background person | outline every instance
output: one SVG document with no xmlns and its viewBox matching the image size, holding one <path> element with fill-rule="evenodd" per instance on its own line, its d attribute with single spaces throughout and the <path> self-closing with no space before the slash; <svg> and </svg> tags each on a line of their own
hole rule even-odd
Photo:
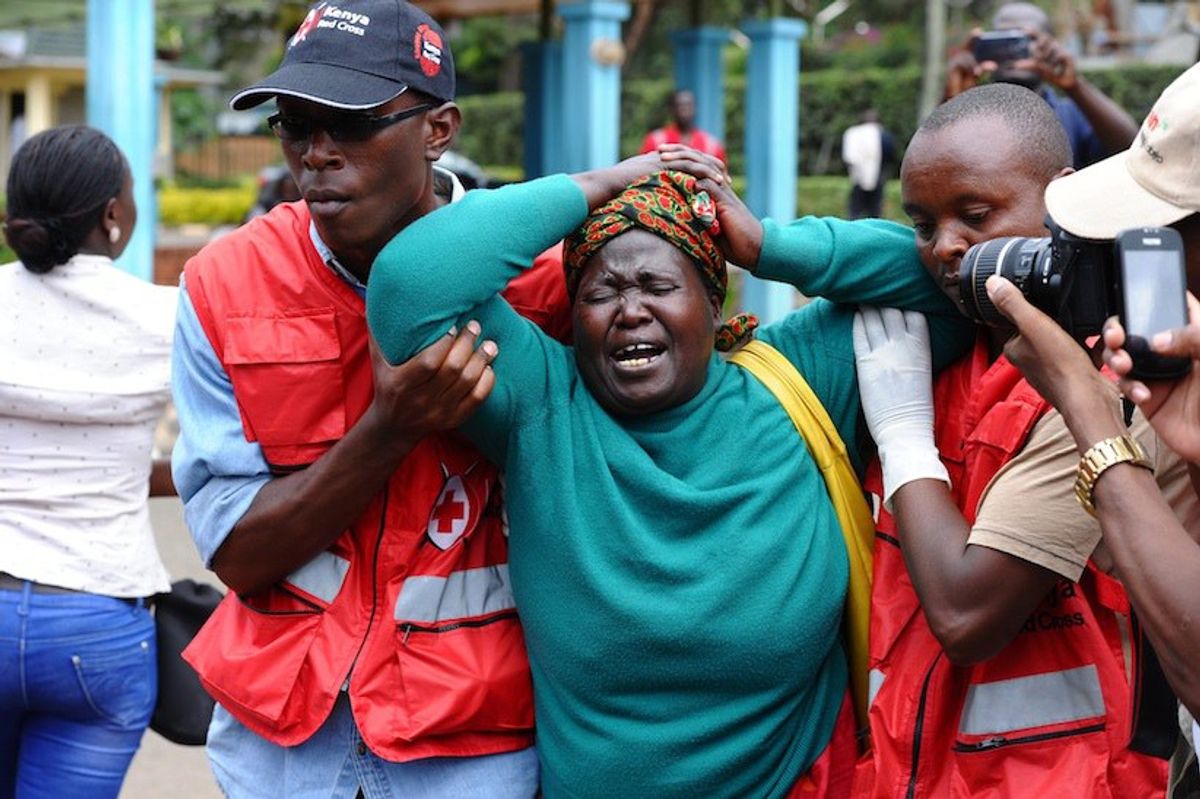
<svg viewBox="0 0 1200 799">
<path fill-rule="evenodd" d="M 848 204 L 848 218 L 882 217 L 882 205 L 887 172 L 895 158 L 895 138 L 879 123 L 877 111 L 868 108 L 862 115 L 860 123 L 849 128 L 844 132 L 842 140 L 842 157 L 847 167 L 852 186 Z"/>
<path fill-rule="evenodd" d="M 305 202 L 284 204 L 209 245 L 186 265 L 174 357 L 174 390 L 181 424 L 173 461 L 186 519 L 202 558 L 232 590 L 184 654 L 217 701 L 207 747 L 218 782 L 231 797 L 434 797 L 531 797 L 538 786 L 530 679 L 521 629 L 509 587 L 501 489 L 496 468 L 452 430 L 490 390 L 494 345 L 478 341 L 479 328 L 466 326 L 393 368 L 378 357 L 367 330 L 363 299 L 378 250 L 399 231 L 463 195 L 454 177 L 432 166 L 459 130 L 453 58 L 442 30 L 425 12 L 398 0 L 315 4 L 289 44 L 279 70 L 233 97 L 237 110 L 276 100 L 272 125 Z M 553 323 L 565 293 L 559 271 L 534 271 L 508 296 L 542 323 Z M 408 266 L 457 276 L 458 258 L 421 258 Z"/>
<path fill-rule="evenodd" d="M 1031 55 L 1029 59 L 1006 64 L 978 63 L 971 52 L 970 42 L 953 56 L 948 63 L 945 99 L 949 99 L 974 86 L 990 74 L 993 81 L 1018 84 L 1037 92 L 1053 109 L 1067 134 L 1073 155 L 1073 166 L 1078 169 L 1128 147 L 1137 131 L 1137 124 L 1125 111 L 1077 72 L 1074 58 L 1054 37 L 1049 17 L 1038 5 L 1026 2 L 1002 4 L 993 15 L 992 30 L 1021 30 L 1031 38 Z"/>
<path fill-rule="evenodd" d="M 876 545 L 871 650 L 878 687 L 870 713 L 873 761 L 862 766 L 860 787 L 876 796 L 1024 796 L 1032 783 L 1056 793 L 1102 796 L 1162 795 L 1167 779 L 1166 762 L 1129 749 L 1133 706 L 1123 652 L 1121 590 L 1099 541 L 1100 529 L 1077 505 L 1071 488 L 1077 455 L 1064 421 L 1000 353 L 1012 331 L 978 325 L 974 351 L 932 379 L 922 319 L 894 311 L 865 311 L 855 341 L 864 414 L 879 450 L 882 475 L 869 473 L 866 487 L 885 500 Z M 975 88 L 943 104 L 925 120 L 908 147 L 901 171 L 902 195 L 923 264 L 947 295 L 958 301 L 960 262 L 970 246 L 1000 236 L 1044 236 L 1044 187 L 1071 169 L 1067 140 L 1051 109 L 1030 91 L 1004 83 Z M 1200 508 L 1188 489 L 1186 469 L 1141 420 L 1136 432 L 1156 458 L 1164 486 L 1186 503 L 1193 523 L 1200 522 Z"/>
<path fill-rule="evenodd" d="M 805 219 L 786 226 L 755 220 L 729 190 L 719 161 L 678 147 L 571 177 L 560 175 L 469 196 L 460 204 L 407 228 L 379 254 L 368 293 L 368 317 L 385 355 L 396 361 L 474 318 L 499 345 L 495 389 L 462 430 L 506 470 L 513 587 L 525 626 L 534 681 L 545 796 L 763 797 L 848 795 L 854 749 L 839 628 L 847 577 L 845 549 L 823 479 L 780 403 L 757 379 L 715 355 L 727 259 L 812 294 L 888 297 L 940 314 L 939 324 L 967 327 L 919 268 L 907 230 L 891 222 Z M 760 332 L 807 380 L 853 451 L 860 437 L 848 309 L 818 300 Z M 574 322 L 574 349 L 561 346 L 514 313 L 495 293 L 543 248 L 567 234 L 565 261 Z M 408 267 L 419 252 L 433 260 L 456 257 L 454 274 Z M 702 181 L 661 169 L 664 164 L 704 177 Z"/>
<path fill-rule="evenodd" d="M 694 95 L 690 90 L 680 89 L 671 92 L 669 104 L 671 121 L 667 126 L 649 131 L 643 142 L 641 153 L 646 154 L 655 152 L 661 144 L 681 144 L 706 154 L 714 156 L 724 163 L 726 159 L 725 147 L 716 137 L 695 126 L 696 104 Z"/>
<path fill-rule="evenodd" d="M 157 691 L 154 624 L 144 598 L 169 589 L 168 576 L 156 550 L 148 515 L 147 494 L 172 493 L 166 468 L 151 469 L 152 436 L 169 397 L 169 358 L 177 290 L 148 283 L 112 266 L 132 236 L 137 216 L 128 164 L 114 143 L 98 130 L 77 126 L 52 129 L 29 138 L 15 156 L 8 176 L 5 238 L 21 261 L 0 267 L 0 440 L 0 797 L 116 797 L 152 713 Z"/>
</svg>

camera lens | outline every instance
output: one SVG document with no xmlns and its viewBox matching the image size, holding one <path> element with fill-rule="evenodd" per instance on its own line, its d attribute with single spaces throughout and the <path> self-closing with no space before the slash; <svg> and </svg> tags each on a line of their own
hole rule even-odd
<svg viewBox="0 0 1200 799">
<path fill-rule="evenodd" d="M 986 324 L 998 327 L 1009 323 L 990 301 L 985 286 L 987 279 L 993 274 L 998 274 L 1014 283 L 1021 292 L 1037 306 L 1040 298 L 1032 296 L 1033 283 L 1030 279 L 1040 261 L 1051 256 L 1051 238 L 1004 237 L 991 240 L 972 246 L 964 255 L 960 263 L 959 280 L 961 305 L 967 315 Z"/>
</svg>

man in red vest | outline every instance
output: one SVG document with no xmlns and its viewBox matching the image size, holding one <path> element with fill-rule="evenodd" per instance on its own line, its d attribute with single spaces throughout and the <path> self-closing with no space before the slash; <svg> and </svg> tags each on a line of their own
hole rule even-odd
<svg viewBox="0 0 1200 799">
<path fill-rule="evenodd" d="M 722 162 L 726 162 L 726 153 L 721 141 L 711 134 L 695 126 L 696 104 L 694 94 L 688 90 L 677 90 L 671 93 L 670 108 L 672 121 L 667 126 L 650 131 L 644 139 L 641 151 L 643 154 L 657 151 L 658 147 L 663 144 L 683 144 L 699 151 L 719 158 Z"/>
<path fill-rule="evenodd" d="M 870 643 L 872 699 L 869 716 L 873 751 L 860 762 L 856 794 L 881 797 L 1162 796 L 1166 783 L 1166 761 L 1130 750 L 1133 681 L 1123 653 L 1129 652 L 1128 602 L 1099 543 L 1099 527 L 1074 501 L 1073 478 L 1078 456 L 1065 423 L 1000 354 L 1011 330 L 980 327 L 975 350 L 930 382 L 928 337 L 922 316 L 867 308 L 856 322 L 856 351 L 864 412 L 881 457 L 866 486 L 884 501 L 878 525 Z M 911 142 L 901 170 L 903 204 L 914 225 L 917 248 L 931 276 L 957 301 L 960 260 L 972 244 L 1002 236 L 1045 236 L 1043 190 L 1052 179 L 1070 171 L 1071 150 L 1053 112 L 1035 94 L 1017 86 L 996 84 L 967 91 L 934 111 Z M 1187 471 L 1140 419 L 1133 429 L 1159 463 L 1160 482 L 1177 497 L 1187 493 Z"/>
<path fill-rule="evenodd" d="M 403 365 L 392 367 L 378 354 L 365 323 L 364 291 L 375 256 L 400 231 L 463 193 L 453 176 L 432 166 L 459 129 L 453 59 L 442 30 L 427 14 L 400 0 L 347 0 L 315 5 L 288 44 L 280 69 L 232 98 L 236 110 L 275 100 L 278 111 L 268 120 L 304 201 L 283 204 L 208 246 L 187 264 L 176 335 L 173 388 L 182 426 L 173 468 L 191 532 L 204 559 L 232 590 L 184 654 L 217 702 L 207 748 L 220 787 L 232 797 L 531 797 L 538 788 L 530 675 L 509 581 L 502 489 L 496 468 L 452 431 L 490 391 L 495 347 L 471 320 Z M 508 289 L 511 304 L 545 324 L 566 320 L 561 270 L 550 263 Z M 413 269 L 454 269 L 454 263 L 413 263 Z"/>
</svg>

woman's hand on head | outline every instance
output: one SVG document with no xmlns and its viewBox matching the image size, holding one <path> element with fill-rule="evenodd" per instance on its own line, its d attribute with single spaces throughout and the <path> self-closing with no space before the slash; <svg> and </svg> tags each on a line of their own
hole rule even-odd
<svg viewBox="0 0 1200 799">
<path fill-rule="evenodd" d="M 590 212 L 617 196 L 628 184 L 639 177 L 657 172 L 665 168 L 657 151 L 632 157 L 605 168 L 589 170 L 571 175 L 584 193 Z"/>
<path fill-rule="evenodd" d="M 729 185 L 730 178 L 725 164 L 718 158 L 681 144 L 662 144 L 657 149 L 664 168 L 686 173 L 702 180 L 711 180 L 719 184 Z"/>
<path fill-rule="evenodd" d="M 1103 354 L 1104 363 L 1120 378 L 1119 386 L 1122 392 L 1140 408 L 1158 434 L 1169 447 L 1191 462 L 1200 462 L 1200 362 L 1200 303 L 1190 292 L 1187 296 L 1190 322 L 1186 327 L 1157 334 L 1149 344 L 1155 352 L 1170 356 L 1189 357 L 1193 362 L 1192 372 L 1179 380 L 1144 382 L 1128 377 L 1133 365 L 1131 355 L 1124 349 L 1125 331 L 1116 317 L 1109 318 L 1104 327 L 1103 338 L 1105 348 Z"/>
<path fill-rule="evenodd" d="M 729 181 L 719 183 L 703 178 L 697 185 L 708 192 L 716 207 L 719 230 L 715 240 L 727 261 L 753 272 L 759 260 L 764 236 L 762 223 L 735 193 Z"/>
<path fill-rule="evenodd" d="M 690 174 L 698 178 L 698 187 L 708 192 L 716 207 L 720 233 L 715 238 L 726 260 L 738 266 L 752 271 L 758 262 L 763 238 L 762 224 L 737 195 L 732 186 L 732 180 L 723 162 L 715 157 L 678 144 L 666 144 L 659 147 L 665 167 Z"/>
<path fill-rule="evenodd" d="M 667 169 L 677 170 L 704 179 L 711 179 L 718 183 L 728 183 L 728 177 L 720 160 L 682 145 L 669 144 L 660 146 L 658 151 L 635 156 L 608 167 L 571 175 L 584 192 L 591 211 L 620 194 L 630 183 L 641 177 Z"/>
</svg>

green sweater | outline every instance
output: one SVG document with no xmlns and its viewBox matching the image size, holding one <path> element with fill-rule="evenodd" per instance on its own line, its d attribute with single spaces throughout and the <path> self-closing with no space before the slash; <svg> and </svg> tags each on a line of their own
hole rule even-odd
<svg viewBox="0 0 1200 799">
<path fill-rule="evenodd" d="M 845 693 L 847 674 L 838 631 L 849 569 L 840 533 L 820 475 L 782 407 L 753 376 L 713 356 L 702 391 L 682 406 L 639 418 L 613 418 L 597 404 L 580 379 L 572 350 L 550 339 L 495 295 L 540 252 L 579 225 L 588 213 L 582 192 L 568 177 L 556 176 L 491 192 L 475 192 L 411 225 L 385 248 L 373 267 L 368 292 L 368 322 L 390 361 L 403 361 L 456 323 L 473 317 L 499 346 L 495 390 L 464 431 L 506 471 L 511 577 L 531 660 L 544 794 L 548 797 L 736 797 L 784 795 L 825 747 Z M 956 313 L 921 269 L 909 230 L 886 222 L 855 224 L 805 219 L 784 228 L 768 222 L 758 274 L 789 281 L 807 293 L 898 305 L 946 314 L 933 322 L 945 333 Z M 802 371 L 849 443 L 856 439 L 859 410 L 850 327 L 853 310 L 817 301 L 759 333 Z M 826 269 L 832 263 L 849 264 L 835 275 Z"/>
</svg>

